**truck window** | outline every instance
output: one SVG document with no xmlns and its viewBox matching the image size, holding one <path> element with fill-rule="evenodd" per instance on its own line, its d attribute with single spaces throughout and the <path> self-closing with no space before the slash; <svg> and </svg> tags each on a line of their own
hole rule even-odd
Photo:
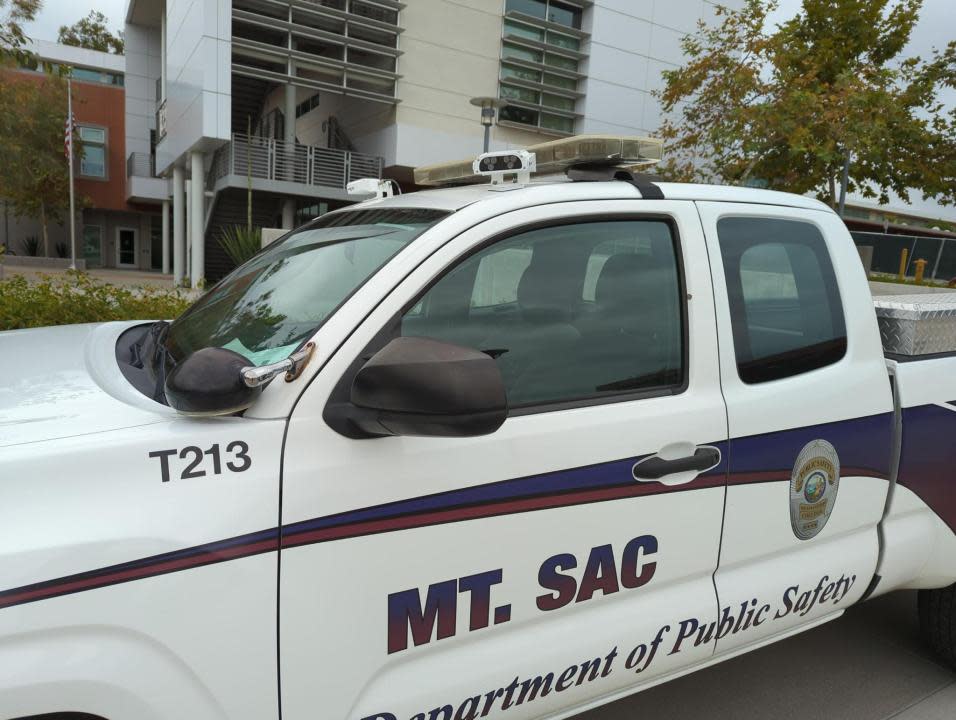
<svg viewBox="0 0 956 720">
<path fill-rule="evenodd" d="M 495 357 L 500 367 L 511 407 L 516 408 L 597 399 L 629 393 L 672 392 L 684 385 L 684 312 L 677 249 L 670 225 L 661 220 L 580 223 L 537 229 L 504 239 L 475 253 L 444 275 L 402 318 L 402 335 L 430 337 L 482 350 Z"/>
<path fill-rule="evenodd" d="M 733 217 L 720 219 L 717 228 L 728 291 L 738 372 L 743 381 L 752 384 L 790 377 L 835 363 L 845 355 L 847 341 L 844 317 L 836 279 L 823 236 L 814 225 L 804 222 L 766 218 Z"/>
</svg>

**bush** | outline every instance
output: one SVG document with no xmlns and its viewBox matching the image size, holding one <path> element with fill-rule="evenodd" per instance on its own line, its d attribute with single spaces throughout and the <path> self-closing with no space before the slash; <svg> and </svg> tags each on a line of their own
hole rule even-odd
<svg viewBox="0 0 956 720">
<path fill-rule="evenodd" d="M 192 301 L 179 291 L 150 288 L 127 288 L 110 285 L 79 271 L 69 271 L 65 275 L 43 276 L 38 281 L 30 282 L 23 276 L 14 276 L 0 282 L 0 330 L 8 330 L 66 324 L 139 319 L 145 320 L 172 319 L 181 314 Z"/>
<path fill-rule="evenodd" d="M 249 228 L 245 226 L 235 225 L 224 227 L 218 242 L 222 248 L 234 263 L 238 266 L 243 264 L 261 250 L 261 229 L 257 227 Z"/>
<path fill-rule="evenodd" d="M 33 257 L 39 256 L 40 244 L 38 236 L 28 236 L 23 241 L 23 245 L 26 255 Z"/>
</svg>

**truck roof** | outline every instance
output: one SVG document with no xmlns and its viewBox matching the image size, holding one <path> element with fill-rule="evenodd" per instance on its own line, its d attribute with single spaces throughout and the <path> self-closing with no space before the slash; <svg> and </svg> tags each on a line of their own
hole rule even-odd
<svg viewBox="0 0 956 720">
<path fill-rule="evenodd" d="M 494 186 L 488 183 L 424 190 L 386 198 L 366 201 L 355 207 L 387 207 L 426 208 L 453 211 L 478 203 L 493 203 L 508 198 L 503 204 L 511 206 L 518 204 L 534 205 L 582 200 L 642 198 L 636 186 L 623 181 L 571 181 L 563 178 L 559 180 L 543 178 L 525 184 L 508 184 Z M 728 202 L 782 206 L 828 212 L 833 212 L 829 206 L 813 198 L 782 192 L 742 187 L 684 183 L 654 182 L 667 200 Z"/>
</svg>

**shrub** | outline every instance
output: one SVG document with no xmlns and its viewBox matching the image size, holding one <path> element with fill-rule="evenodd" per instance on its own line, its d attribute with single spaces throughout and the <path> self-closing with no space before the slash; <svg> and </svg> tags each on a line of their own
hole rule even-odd
<svg viewBox="0 0 956 720">
<path fill-rule="evenodd" d="M 26 255 L 33 257 L 35 257 L 39 255 L 40 244 L 38 236 L 30 236 L 23 239 L 23 244 Z"/>
<path fill-rule="evenodd" d="M 55 250 L 59 258 L 63 259 L 67 257 L 67 244 L 64 242 L 57 242 L 55 245 Z"/>
<path fill-rule="evenodd" d="M 237 266 L 241 265 L 258 253 L 261 248 L 261 229 L 256 227 L 250 228 L 245 226 L 236 225 L 223 228 L 222 234 L 219 239 L 220 246 Z"/>
<path fill-rule="evenodd" d="M 8 330 L 65 324 L 139 319 L 150 320 L 175 318 L 187 308 L 191 301 L 180 291 L 151 288 L 128 288 L 116 286 L 97 280 L 84 272 L 70 271 L 63 275 L 43 275 L 38 281 L 30 282 L 23 276 L 14 276 L 0 282 L 0 330 Z"/>
</svg>

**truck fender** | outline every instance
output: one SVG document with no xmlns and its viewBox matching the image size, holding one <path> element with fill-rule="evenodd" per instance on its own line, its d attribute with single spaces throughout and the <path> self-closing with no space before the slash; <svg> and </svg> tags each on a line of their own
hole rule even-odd
<svg viewBox="0 0 956 720">
<path fill-rule="evenodd" d="M 0 718 L 19 718 L 58 712 L 86 713 L 110 720 L 158 720 L 171 717 L 183 717 L 187 707 L 190 720 L 226 720 L 226 714 L 193 671 L 166 647 L 147 636 L 124 628 L 100 625 L 84 625 L 17 633 L 0 639 Z"/>
</svg>

